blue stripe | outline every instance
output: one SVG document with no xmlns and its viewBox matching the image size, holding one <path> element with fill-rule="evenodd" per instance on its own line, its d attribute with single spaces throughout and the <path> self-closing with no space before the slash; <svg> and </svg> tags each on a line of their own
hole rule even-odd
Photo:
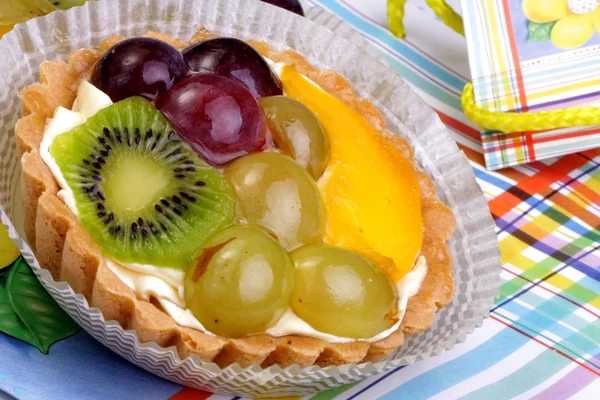
<svg viewBox="0 0 600 400">
<path fill-rule="evenodd" d="M 558 322 L 577 311 L 578 307 L 567 301 L 556 296 L 553 296 L 535 309 L 528 308 L 517 302 L 510 302 L 503 309 L 519 317 L 516 322 L 511 320 L 511 324 L 517 326 L 522 330 L 534 336 L 544 337 L 548 341 L 554 343 L 554 347 L 558 348 L 569 354 L 575 358 L 580 358 L 587 353 L 591 353 L 597 348 L 597 344 L 589 338 L 579 333 L 574 332 Z M 558 342 L 546 334 L 541 334 L 544 330 L 560 338 Z M 523 299 L 526 304 L 531 304 L 531 298 Z M 498 315 L 504 319 L 508 319 L 500 313 Z M 596 366 L 590 359 L 589 364 Z M 532 295 L 528 297 L 539 297 L 536 295 Z"/>
<path fill-rule="evenodd" d="M 571 257 L 564 263 L 564 265 L 553 271 L 543 278 L 535 281 L 534 284 L 527 287 L 516 294 L 499 303 L 491 309 L 492 312 L 503 306 L 526 293 L 539 284 L 553 276 L 558 274 L 563 270 L 569 267 L 573 267 L 584 274 L 592 278 L 600 281 L 600 271 L 597 271 L 590 267 L 578 261 L 582 258 L 600 249 L 600 243 L 599 245 L 589 250 L 575 258 Z M 532 246 L 540 251 L 549 255 L 553 254 L 556 250 L 549 246 L 541 242 L 537 242 Z"/>
<path fill-rule="evenodd" d="M 401 370 L 402 369 L 406 366 L 402 366 L 394 369 L 384 374 L 380 377 L 379 377 L 356 393 L 346 399 L 347 400 L 352 400 L 354 399 L 371 388 L 376 385 L 380 382 Z"/>
<path fill-rule="evenodd" d="M 441 80 L 447 84 L 461 91 L 466 82 L 462 79 L 451 73 L 417 52 L 405 43 L 399 40 L 391 34 L 388 30 L 358 16 L 334 0 L 322 0 L 318 3 L 323 7 L 336 14 L 356 29 L 363 33 L 384 43 L 396 52 L 401 54 L 413 63 L 420 69 L 429 74 Z"/>
<path fill-rule="evenodd" d="M 600 281 L 592 279 L 588 276 L 584 276 L 575 283 L 595 293 L 600 293 Z"/>
<path fill-rule="evenodd" d="M 426 75 L 421 76 L 421 73 L 414 70 L 408 67 L 401 62 L 397 60 L 385 53 L 382 54 L 386 60 L 402 77 L 406 81 L 410 84 L 415 86 L 420 90 L 425 92 L 434 97 L 438 100 L 457 110 L 462 111 L 461 101 L 460 98 L 441 89 L 439 87 L 436 83 L 426 79 Z"/>
<path fill-rule="evenodd" d="M 509 400 L 543 383 L 549 377 L 554 375 L 571 362 L 569 360 L 550 350 L 546 350 L 523 366 L 500 380 L 489 384 L 480 388 L 461 397 L 461 400 L 477 400 L 481 399 L 490 400 Z"/>
<path fill-rule="evenodd" d="M 482 180 L 488 183 L 493 185 L 498 188 L 503 189 L 501 190 L 506 191 L 514 186 L 512 184 L 503 180 L 499 178 L 494 174 L 481 168 L 475 167 L 474 172 L 477 180 Z"/>
<path fill-rule="evenodd" d="M 469 22 L 481 21 L 478 17 L 478 13 L 475 9 L 479 10 L 479 3 L 475 1 L 464 1 L 462 5 L 463 9 L 465 25 L 465 37 L 477 37 L 477 35 L 470 34 L 467 29 L 477 32 L 477 26 Z M 485 54 L 485 43 L 482 36 L 480 40 L 467 42 L 468 46 L 474 47 L 476 54 Z M 482 63 L 470 63 L 470 68 L 476 70 L 471 72 L 471 76 L 482 76 L 483 67 Z"/>
<path fill-rule="evenodd" d="M 447 362 L 414 378 L 383 396 L 380 400 L 395 400 L 402 398 L 414 400 L 427 399 L 489 368 L 502 360 L 517 350 L 528 342 L 529 338 L 510 329 L 503 330 L 477 347 L 455 359 Z"/>
</svg>

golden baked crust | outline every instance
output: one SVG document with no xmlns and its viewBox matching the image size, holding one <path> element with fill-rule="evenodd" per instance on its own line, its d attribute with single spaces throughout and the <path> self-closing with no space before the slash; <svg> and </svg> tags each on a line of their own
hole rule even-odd
<svg viewBox="0 0 600 400">
<path fill-rule="evenodd" d="M 74 102 L 78 82 L 110 47 L 126 37 L 114 36 L 104 40 L 98 49 L 81 49 L 71 54 L 66 62 L 43 62 L 40 66 L 40 82 L 32 84 L 21 91 L 22 115 L 15 128 L 22 169 L 22 183 L 25 212 L 25 232 L 41 266 L 49 270 L 55 280 L 68 282 L 75 291 L 85 296 L 91 306 L 101 310 L 106 320 L 116 320 L 125 329 L 135 329 L 141 342 L 154 342 L 163 347 L 175 346 L 182 359 L 194 353 L 205 361 L 212 361 L 222 367 L 235 363 L 243 367 L 255 364 L 266 366 L 277 364 L 283 367 L 295 364 L 303 367 L 313 365 L 327 366 L 380 360 L 402 345 L 405 336 L 423 331 L 431 326 L 437 310 L 450 302 L 454 293 L 453 265 L 447 243 L 454 231 L 455 221 L 451 210 L 436 197 L 435 187 L 430 178 L 416 167 L 410 145 L 402 138 L 387 132 L 382 114 L 370 101 L 357 97 L 349 83 L 337 72 L 314 68 L 305 58 L 291 50 L 279 52 L 273 50 L 264 42 L 247 41 L 263 55 L 275 61 L 295 65 L 300 72 L 317 83 L 325 90 L 341 99 L 358 112 L 408 159 L 412 162 L 419 180 L 424 227 L 425 231 L 422 252 L 428 262 L 428 272 L 418 293 L 410 299 L 401 327 L 387 338 L 371 344 L 362 342 L 338 344 L 307 337 L 293 336 L 274 338 L 267 335 L 259 335 L 238 339 L 229 339 L 208 335 L 196 330 L 179 326 L 153 303 L 142 300 L 107 267 L 97 246 L 57 195 L 59 187 L 51 173 L 40 157 L 39 148 L 47 118 L 51 117 L 58 106 L 70 108 Z M 163 33 L 149 32 L 147 36 L 161 39 L 181 49 L 189 44 Z M 190 44 L 216 35 L 201 28 L 192 38 Z"/>
</svg>

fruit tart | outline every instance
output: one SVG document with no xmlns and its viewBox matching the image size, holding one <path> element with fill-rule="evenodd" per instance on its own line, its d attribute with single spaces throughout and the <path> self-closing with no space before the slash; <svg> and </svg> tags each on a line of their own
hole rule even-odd
<svg viewBox="0 0 600 400">
<path fill-rule="evenodd" d="M 406 140 L 387 131 L 382 114 L 367 100 L 358 98 L 349 83 L 336 72 L 315 68 L 296 51 L 275 51 L 265 43 L 218 37 L 202 29 L 188 43 L 164 34 L 150 32 L 143 38 L 108 37 L 98 48 L 74 51 L 66 62 L 42 62 L 39 81 L 20 91 L 23 113 L 15 128 L 21 158 L 26 235 L 42 267 L 81 294 L 109 320 L 115 320 L 125 329 L 135 329 L 140 342 L 154 342 L 163 347 L 175 346 L 181 358 L 193 355 L 223 367 L 230 365 L 326 366 L 375 361 L 388 356 L 403 343 L 405 336 L 426 330 L 433 323 L 436 311 L 450 302 L 454 292 L 452 259 L 447 244 L 454 231 L 454 215 L 437 197 L 433 181 L 418 168 Z"/>
</svg>

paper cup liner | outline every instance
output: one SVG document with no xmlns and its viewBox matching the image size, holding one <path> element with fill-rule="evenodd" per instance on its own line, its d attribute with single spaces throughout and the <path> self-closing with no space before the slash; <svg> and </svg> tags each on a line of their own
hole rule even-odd
<svg viewBox="0 0 600 400">
<path fill-rule="evenodd" d="M 253 396 L 304 395 L 340 386 L 439 354 L 462 342 L 486 318 L 498 292 L 500 267 L 499 254 L 493 221 L 469 163 L 435 113 L 377 54 L 358 33 L 333 15 L 317 7 L 306 7 L 307 19 L 255 0 L 202 0 L 193 2 L 182 0 L 108 0 L 88 3 L 84 6 L 58 12 L 18 25 L 0 41 L 0 193 L 1 219 L 43 285 L 69 315 L 91 335 L 115 352 L 137 365 L 157 375 L 184 385 L 217 393 Z M 167 33 L 186 40 L 201 26 L 221 35 L 265 41 L 278 50 L 293 48 L 319 68 L 333 69 L 346 77 L 360 96 L 373 102 L 385 116 L 389 130 L 406 138 L 413 147 L 418 165 L 434 179 L 440 199 L 451 208 L 456 218 L 457 230 L 449 244 L 455 267 L 456 294 L 452 302 L 438 313 L 430 329 L 409 337 L 401 347 L 381 362 L 325 367 L 312 366 L 307 368 L 272 366 L 264 369 L 257 365 L 242 369 L 238 364 L 222 369 L 213 363 L 207 363 L 194 356 L 181 360 L 173 348 L 162 348 L 153 343 L 140 344 L 134 330 L 124 330 L 114 321 L 105 321 L 100 311 L 90 307 L 83 296 L 75 293 L 67 283 L 54 281 L 49 272 L 41 268 L 28 244 L 22 238 L 23 215 L 19 185 L 20 161 L 17 157 L 14 127 L 20 113 L 19 90 L 38 80 L 38 67 L 43 60 L 64 60 L 72 51 L 84 47 L 97 47 L 105 37 L 112 35 L 139 36 L 150 30 Z"/>
</svg>

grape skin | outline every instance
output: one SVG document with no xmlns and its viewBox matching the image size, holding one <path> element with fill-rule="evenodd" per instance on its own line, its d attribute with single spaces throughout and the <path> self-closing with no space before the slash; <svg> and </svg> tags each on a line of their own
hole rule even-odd
<svg viewBox="0 0 600 400">
<path fill-rule="evenodd" d="M 260 105 L 265 113 L 269 130 L 272 135 L 275 144 L 281 151 L 294 159 L 309 172 L 314 179 L 320 178 L 327 166 L 330 156 L 330 147 L 328 138 L 315 115 L 305 106 L 300 102 L 287 96 L 271 96 L 258 99 Z"/>
<path fill-rule="evenodd" d="M 100 59 L 93 72 L 91 81 L 96 87 L 104 92 L 115 102 L 134 96 L 142 96 L 149 100 L 154 100 L 163 93 L 170 89 L 172 85 L 187 74 L 188 68 L 181 53 L 176 49 L 168 44 L 157 39 L 137 37 L 125 40 L 116 44 Z"/>
<path fill-rule="evenodd" d="M 247 88 L 232 79 L 210 74 L 198 74 L 189 76 L 180 81 L 170 90 L 158 99 L 157 107 L 175 127 L 180 136 L 190 144 L 194 150 L 208 162 L 216 166 L 223 165 L 237 157 L 264 149 L 266 144 L 266 124 L 265 117 L 256 100 Z"/>
<path fill-rule="evenodd" d="M 208 331 L 224 337 L 240 337 L 251 334 L 264 332 L 278 321 L 288 307 L 294 280 L 294 270 L 289 256 L 276 240 L 261 228 L 253 225 L 234 225 L 219 232 L 208 241 L 196 266 L 188 270 L 185 279 L 185 300 L 187 307 Z"/>
<path fill-rule="evenodd" d="M 238 204 L 238 212 L 246 221 L 264 226 L 273 232 L 288 251 L 305 244 L 322 242 L 325 228 L 325 215 L 321 197 L 314 181 L 307 172 L 289 157 L 275 152 L 264 152 L 245 156 L 236 160 L 225 168 L 224 174 L 233 185 L 236 192 Z"/>
<path fill-rule="evenodd" d="M 301 16 L 304 16 L 303 8 L 298 0 L 262 0 L 260 1 L 274 5 L 292 12 L 297 14 Z"/>
<path fill-rule="evenodd" d="M 183 51 L 183 56 L 192 72 L 215 74 L 238 81 L 249 89 L 255 97 L 282 95 L 281 82 L 271 70 L 265 59 L 253 48 L 248 44 L 238 39 L 222 37 L 206 40 L 192 45 Z"/>
<path fill-rule="evenodd" d="M 361 339 L 371 338 L 393 326 L 397 320 L 397 289 L 384 271 L 372 262 L 350 251 L 337 247 L 322 244 L 303 246 L 290 254 L 295 267 L 295 285 L 292 295 L 291 307 L 296 314 L 315 329 L 319 331 L 342 337 Z"/>
</svg>

